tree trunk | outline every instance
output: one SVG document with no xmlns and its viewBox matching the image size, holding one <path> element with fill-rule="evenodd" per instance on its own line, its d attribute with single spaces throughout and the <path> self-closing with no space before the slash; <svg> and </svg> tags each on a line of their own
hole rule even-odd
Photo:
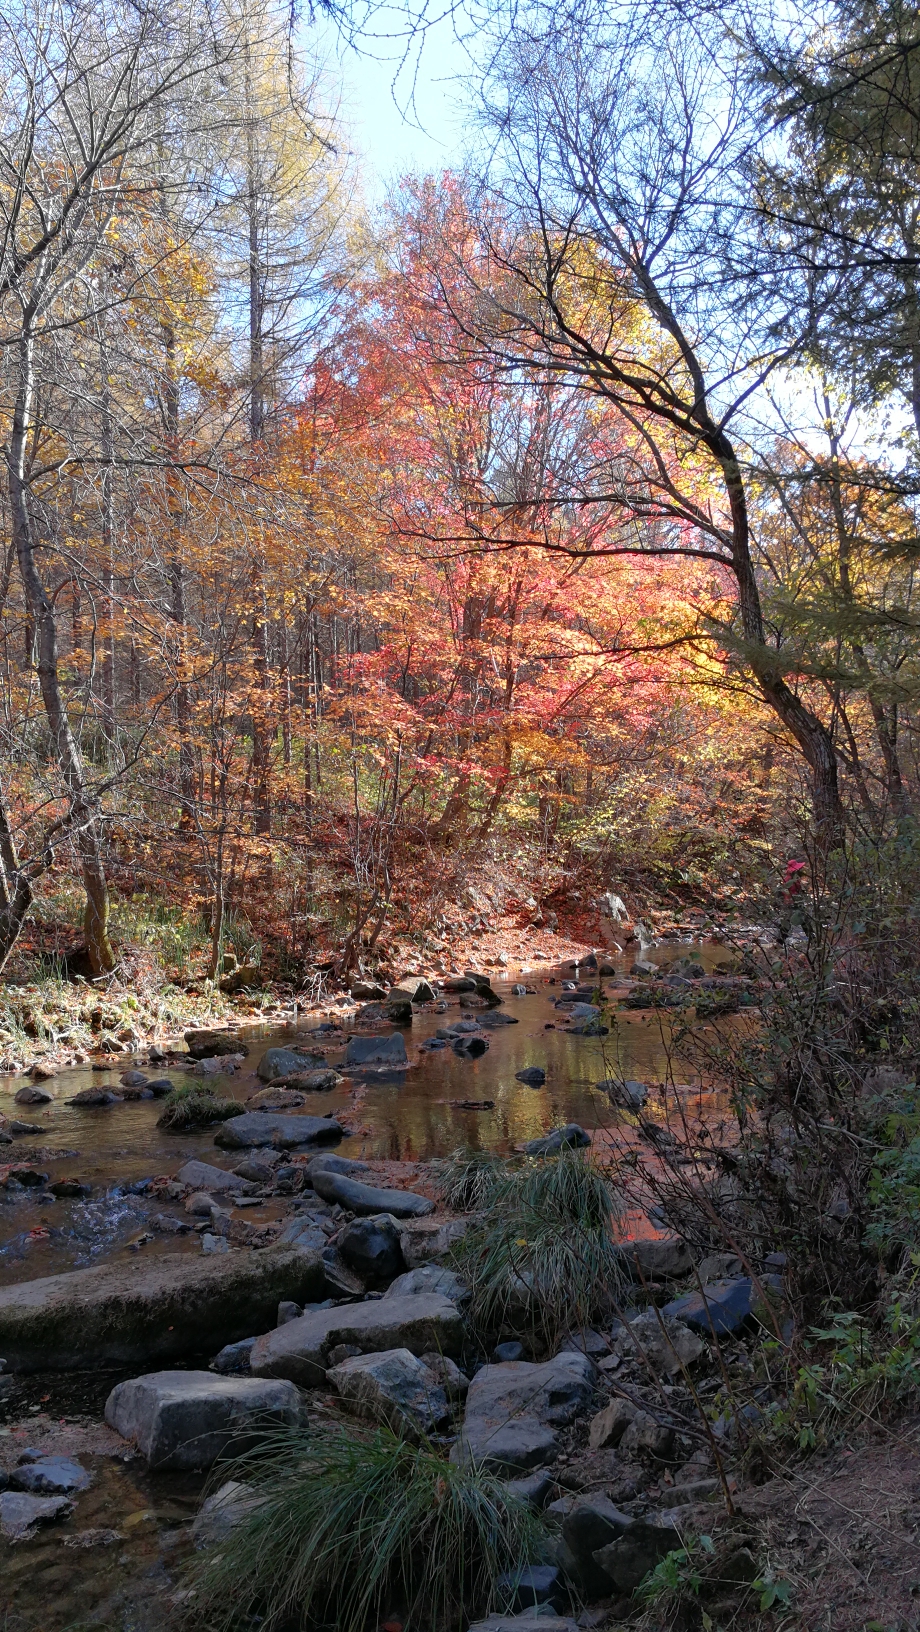
<svg viewBox="0 0 920 1632">
<path fill-rule="evenodd" d="M 57 758 L 70 800 L 87 899 L 84 922 L 87 951 L 94 976 L 109 973 L 116 965 L 108 934 L 109 902 L 99 832 L 98 805 L 86 785 L 82 756 L 74 738 L 61 694 L 54 609 L 37 570 L 27 477 L 27 447 L 34 397 L 34 340 L 26 327 L 19 345 L 19 378 L 7 455 L 8 483 L 12 528 L 18 563 L 36 639 L 39 684 Z"/>
<path fill-rule="evenodd" d="M 832 738 L 824 724 L 804 705 L 781 675 L 779 655 L 766 642 L 760 596 L 750 552 L 750 532 L 744 481 L 736 453 L 724 431 L 718 432 L 709 420 L 709 444 L 723 471 L 732 521 L 732 569 L 737 584 L 746 656 L 763 697 L 796 741 L 809 767 L 816 834 L 820 846 L 824 851 L 840 847 L 844 833 L 844 812 L 839 790 L 837 757 Z"/>
<path fill-rule="evenodd" d="M 50 853 L 42 865 L 30 875 L 20 864 L 8 818 L 5 802 L 0 795 L 0 971 L 1 973 L 18 938 L 33 898 L 32 878 L 45 869 L 50 859 Z"/>
</svg>

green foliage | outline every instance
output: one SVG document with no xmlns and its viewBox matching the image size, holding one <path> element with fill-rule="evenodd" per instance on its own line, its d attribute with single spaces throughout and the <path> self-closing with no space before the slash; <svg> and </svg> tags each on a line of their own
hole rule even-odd
<svg viewBox="0 0 920 1632">
<path fill-rule="evenodd" d="M 867 1238 L 884 1251 L 892 1246 L 910 1250 L 920 1248 L 920 1112 L 915 1099 L 915 1085 L 911 1083 L 905 1091 L 902 1103 L 887 1115 L 880 1132 L 887 1145 L 877 1154 L 869 1176 L 868 1195 L 871 1210 L 867 1228 Z"/>
<path fill-rule="evenodd" d="M 254 1488 L 257 1502 L 234 1531 L 232 1540 L 193 1565 L 189 1620 L 198 1628 L 230 1629 L 257 1616 L 264 1631 L 324 1624 L 342 1632 L 363 1632 L 397 1609 L 409 1632 L 448 1632 L 496 1606 L 497 1578 L 539 1558 L 546 1537 L 538 1519 L 525 1505 L 509 1497 L 501 1481 L 471 1466 L 453 1466 L 430 1446 L 409 1444 L 384 1427 L 366 1432 L 351 1425 L 272 1434 L 258 1453 L 234 1465 L 231 1474 Z"/>
<path fill-rule="evenodd" d="M 884 1408 L 893 1408 L 920 1390 L 920 1318 L 909 1316 L 900 1300 L 890 1302 L 880 1322 L 854 1312 L 836 1312 L 826 1326 L 810 1330 L 808 1346 L 809 1359 L 790 1376 L 785 1401 L 767 1410 L 759 1438 L 806 1452 L 832 1443 L 839 1435 L 852 1433 L 853 1423 L 877 1418 Z M 770 1342 L 763 1344 L 769 1365 L 775 1364 L 779 1346 Z"/>
<path fill-rule="evenodd" d="M 784 1608 L 789 1605 L 792 1595 L 792 1586 L 790 1582 L 776 1576 L 769 1569 L 753 1583 L 754 1590 L 760 1594 L 759 1605 L 760 1612 L 765 1612 L 778 1606 Z"/>
<path fill-rule="evenodd" d="M 485 1335 L 509 1328 L 516 1333 L 528 1328 L 548 1339 L 602 1317 L 621 1302 L 626 1278 L 613 1236 L 614 1200 L 609 1185 L 582 1151 L 565 1151 L 553 1158 L 527 1162 L 517 1169 L 502 1168 L 482 1186 L 481 1219 L 454 1251 L 459 1270 L 472 1291 L 471 1318 Z"/>
<path fill-rule="evenodd" d="M 206 1083 L 198 1082 L 177 1087 L 164 1099 L 164 1108 L 157 1125 L 167 1130 L 179 1132 L 207 1126 L 219 1121 L 226 1120 L 240 1114 L 241 1107 L 234 1099 L 219 1098 L 215 1095 L 214 1088 Z"/>
<path fill-rule="evenodd" d="M 688 1594 L 698 1598 L 703 1581 L 702 1564 L 704 1559 L 711 1558 L 715 1550 L 711 1536 L 703 1535 L 684 1547 L 669 1552 L 642 1581 L 635 1594 L 637 1602 L 646 1605 L 659 1605 L 662 1599 L 679 1598 Z"/>
</svg>

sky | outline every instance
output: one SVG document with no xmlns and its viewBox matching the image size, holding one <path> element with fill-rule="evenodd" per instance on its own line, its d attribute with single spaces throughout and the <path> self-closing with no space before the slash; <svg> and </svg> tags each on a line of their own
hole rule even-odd
<svg viewBox="0 0 920 1632">
<path fill-rule="evenodd" d="M 455 36 L 449 19 L 433 25 L 415 65 L 413 108 L 413 64 L 400 67 L 401 42 L 384 38 L 367 42 L 360 53 L 342 46 L 331 29 L 319 37 L 330 82 L 339 82 L 341 98 L 340 119 L 349 132 L 355 150 L 361 157 L 365 191 L 370 201 L 383 195 L 389 182 L 410 170 L 434 171 L 456 164 L 462 156 L 468 119 L 464 119 L 461 103 L 464 88 L 458 81 L 470 63 L 465 51 Z"/>
</svg>

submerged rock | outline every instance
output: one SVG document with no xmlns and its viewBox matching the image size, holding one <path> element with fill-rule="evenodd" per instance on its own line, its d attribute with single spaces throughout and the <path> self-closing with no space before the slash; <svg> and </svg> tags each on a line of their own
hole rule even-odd
<svg viewBox="0 0 920 1632">
<path fill-rule="evenodd" d="M 237 1054 L 246 1057 L 249 1052 L 248 1046 L 235 1034 L 227 1030 L 208 1028 L 193 1028 L 185 1032 L 184 1036 L 191 1059 L 196 1060 Z"/>
<path fill-rule="evenodd" d="M 530 1086 L 542 1086 L 546 1080 L 546 1072 L 544 1068 L 537 1066 L 532 1066 L 516 1073 L 516 1079 Z"/>
<path fill-rule="evenodd" d="M 308 1067 L 303 1055 L 292 1050 L 279 1047 L 268 1048 L 262 1057 L 256 1069 L 257 1076 L 265 1083 L 270 1083 L 279 1078 L 286 1078 L 304 1071 Z"/>
<path fill-rule="evenodd" d="M 265 1429 L 272 1426 L 291 1428 L 301 1423 L 302 1406 L 298 1391 L 290 1382 L 214 1375 L 210 1372 L 162 1371 L 123 1382 L 113 1389 L 105 1405 L 105 1421 L 123 1438 L 134 1443 L 152 1469 L 205 1470 L 232 1447 L 234 1454 L 242 1454 L 257 1443 Z"/>
<path fill-rule="evenodd" d="M 611 1102 L 630 1110 L 642 1110 L 649 1097 L 649 1088 L 645 1083 L 635 1080 L 604 1079 L 596 1083 L 597 1089 L 608 1094 Z"/>
<path fill-rule="evenodd" d="M 304 1103 L 304 1093 L 287 1087 L 277 1086 L 270 1086 L 252 1095 L 246 1103 L 253 1109 L 282 1111 L 300 1108 Z"/>
<path fill-rule="evenodd" d="M 452 1043 L 453 1051 L 458 1057 L 473 1059 L 482 1057 L 489 1047 L 489 1041 L 487 1037 L 476 1034 L 457 1037 Z"/>
<path fill-rule="evenodd" d="M 323 1385 L 329 1353 L 339 1344 L 353 1344 L 364 1354 L 405 1347 L 418 1356 L 430 1349 L 454 1356 L 460 1352 L 464 1334 L 463 1323 L 455 1305 L 447 1298 L 432 1294 L 379 1300 L 312 1312 L 257 1339 L 249 1361 L 254 1376 L 287 1378 L 310 1388 Z"/>
<path fill-rule="evenodd" d="M 37 1526 L 65 1520 L 73 1513 L 73 1504 L 62 1496 L 43 1497 L 9 1491 L 0 1494 L 0 1532 L 11 1541 L 26 1540 Z"/>
<path fill-rule="evenodd" d="M 346 1050 L 344 1065 L 352 1068 L 385 1066 L 395 1070 L 408 1068 L 408 1060 L 404 1038 L 399 1031 L 386 1036 L 350 1037 Z"/>
<path fill-rule="evenodd" d="M 572 1123 L 557 1129 L 542 1137 L 527 1142 L 524 1146 L 525 1154 L 542 1156 L 556 1154 L 564 1149 L 585 1148 L 591 1144 L 591 1137 L 580 1125 Z"/>
<path fill-rule="evenodd" d="M 100 1087 L 86 1089 L 71 1098 L 67 1103 L 73 1106 L 95 1108 L 106 1107 L 123 1102 L 123 1096 L 108 1088 Z"/>
<path fill-rule="evenodd" d="M 255 1111 L 242 1113 L 222 1123 L 215 1136 L 215 1144 L 225 1149 L 241 1149 L 272 1145 L 278 1148 L 295 1148 L 300 1145 L 339 1140 L 346 1132 L 334 1118 L 320 1118 L 304 1115 Z"/>
<path fill-rule="evenodd" d="M 171 1093 L 175 1092 L 175 1085 L 170 1078 L 158 1078 L 147 1081 L 147 1089 L 154 1098 L 160 1098 L 165 1097 Z"/>
<path fill-rule="evenodd" d="M 47 1104 L 53 1102 L 55 1094 L 47 1088 L 42 1088 L 36 1084 L 32 1084 L 19 1089 L 14 1096 L 15 1104 Z"/>
</svg>

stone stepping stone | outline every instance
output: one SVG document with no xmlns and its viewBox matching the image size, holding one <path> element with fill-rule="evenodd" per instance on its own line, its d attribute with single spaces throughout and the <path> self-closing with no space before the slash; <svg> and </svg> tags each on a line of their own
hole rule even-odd
<svg viewBox="0 0 920 1632">
<path fill-rule="evenodd" d="M 435 1293 L 383 1299 L 310 1312 L 258 1338 L 250 1354 L 250 1372 L 256 1377 L 281 1377 L 308 1387 L 321 1387 L 325 1378 L 330 1351 L 340 1344 L 351 1344 L 363 1353 L 377 1353 L 402 1347 L 419 1356 L 429 1351 L 453 1355 L 460 1354 L 464 1337 L 464 1324 L 454 1302 Z"/>
<path fill-rule="evenodd" d="M 369 1216 L 380 1213 L 388 1213 L 395 1218 L 409 1218 L 426 1216 L 434 1211 L 434 1201 L 414 1193 L 373 1187 L 323 1168 L 311 1172 L 314 1190 L 324 1200 L 336 1203 L 358 1215 Z"/>
<path fill-rule="evenodd" d="M 177 1470 L 204 1470 L 231 1449 L 238 1456 L 254 1446 L 269 1426 L 292 1428 L 301 1422 L 302 1406 L 298 1390 L 289 1382 L 192 1371 L 164 1371 L 145 1375 L 119 1384 L 111 1392 L 105 1406 L 105 1421 L 123 1438 L 135 1444 L 151 1468 Z"/>
</svg>

